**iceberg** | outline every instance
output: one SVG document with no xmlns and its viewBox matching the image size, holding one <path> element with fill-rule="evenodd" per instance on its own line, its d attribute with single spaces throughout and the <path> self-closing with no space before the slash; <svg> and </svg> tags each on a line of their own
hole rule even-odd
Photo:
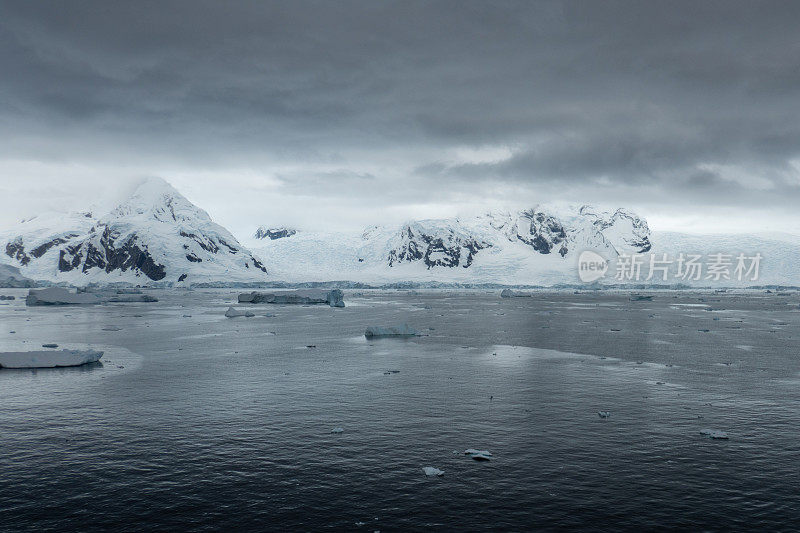
<svg viewBox="0 0 800 533">
<path fill-rule="evenodd" d="M 100 303 L 99 299 L 96 295 L 88 293 L 74 293 L 59 287 L 51 287 L 43 289 L 30 289 L 26 301 L 26 306 L 63 305 L 72 305 L 95 304 Z"/>
<path fill-rule="evenodd" d="M 0 368 L 48 368 L 78 366 L 99 361 L 104 352 L 92 350 L 72 350 L 64 349 L 59 351 L 46 350 L 15 352 L 0 352 Z"/>
<path fill-rule="evenodd" d="M 609 411 L 598 411 L 598 416 L 601 418 L 608 418 L 611 416 L 611 412 Z"/>
<path fill-rule="evenodd" d="M 532 297 L 533 295 L 532 293 L 528 293 L 519 291 L 515 291 L 510 289 L 503 289 L 500 294 L 501 298 L 524 297 Z"/>
<path fill-rule="evenodd" d="M 339 289 L 326 290 L 322 289 L 306 289 L 308 290 L 285 291 L 272 293 L 254 292 L 240 294 L 238 297 L 238 303 L 251 303 L 256 304 L 260 303 L 281 304 L 299 304 L 303 305 L 316 304 L 327 304 L 333 307 L 344 307 L 343 292 Z"/>
<path fill-rule="evenodd" d="M 336 434 L 340 434 L 344 432 L 344 429 L 340 427 L 336 427 L 331 430 L 331 433 Z"/>
<path fill-rule="evenodd" d="M 252 312 L 247 310 L 239 309 L 235 309 L 234 307 L 230 307 L 226 310 L 225 315 L 227 318 L 244 317 L 253 317 L 256 315 Z"/>
<path fill-rule="evenodd" d="M 366 338 L 379 337 L 405 337 L 420 336 L 419 332 L 406 324 L 399 326 L 368 326 L 364 334 Z"/>
<path fill-rule="evenodd" d="M 472 457 L 475 461 L 487 461 L 491 460 L 493 456 L 492 453 L 487 450 L 468 449 L 464 451 L 464 455 L 468 455 Z"/>
<path fill-rule="evenodd" d="M 426 466 L 428 467 L 423 467 L 422 469 L 426 476 L 431 477 L 436 476 L 440 477 L 444 475 L 444 471 L 436 468 L 434 467 Z"/>
</svg>

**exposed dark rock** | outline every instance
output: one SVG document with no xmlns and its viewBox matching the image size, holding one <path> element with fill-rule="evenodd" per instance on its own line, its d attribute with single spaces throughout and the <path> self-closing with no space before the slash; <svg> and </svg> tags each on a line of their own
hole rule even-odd
<svg viewBox="0 0 800 533">
<path fill-rule="evenodd" d="M 388 260 L 390 267 L 397 263 L 418 261 L 422 260 L 428 268 L 441 266 L 451 268 L 461 266 L 467 269 L 472 263 L 475 255 L 479 250 L 490 247 L 492 244 L 467 237 L 463 237 L 450 232 L 444 237 L 429 234 L 419 231 L 414 231 L 410 225 L 403 228 L 401 236 L 404 242 L 399 248 L 390 251 Z"/>
<path fill-rule="evenodd" d="M 254 236 L 257 239 L 261 239 L 268 238 L 273 240 L 290 237 L 296 234 L 296 230 L 289 228 L 284 227 L 278 228 L 268 228 L 259 227 Z"/>
<path fill-rule="evenodd" d="M 116 270 L 126 271 L 130 269 L 138 270 L 154 281 L 162 280 L 166 275 L 165 265 L 157 264 L 146 248 L 139 248 L 136 236 L 128 238 L 124 243 L 117 243 L 118 234 L 106 226 L 100 239 L 99 248 L 90 240 L 79 245 L 68 247 L 60 252 L 59 269 L 63 272 L 74 270 L 83 264 L 82 271 L 86 272 L 95 267 L 103 269 L 109 273 Z M 81 260 L 85 251 L 85 261 Z"/>
<path fill-rule="evenodd" d="M 30 261 L 30 257 L 26 254 L 24 246 L 21 238 L 17 237 L 14 241 L 7 243 L 6 248 L 6 254 L 20 262 L 23 265 L 27 265 Z"/>
<path fill-rule="evenodd" d="M 560 255 L 565 256 L 567 252 L 566 244 L 563 244 L 567 237 L 566 230 L 558 220 L 552 216 L 532 210 L 529 210 L 522 213 L 521 219 L 525 221 L 523 226 L 518 227 L 517 238 L 541 254 L 549 254 L 557 245 L 562 244 L 559 249 Z"/>
</svg>

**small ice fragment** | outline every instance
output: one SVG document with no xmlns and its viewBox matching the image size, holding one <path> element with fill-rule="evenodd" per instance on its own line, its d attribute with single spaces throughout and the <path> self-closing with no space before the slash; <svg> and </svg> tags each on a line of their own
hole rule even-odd
<svg viewBox="0 0 800 533">
<path fill-rule="evenodd" d="M 489 461 L 492 457 L 492 453 L 487 450 L 468 449 L 464 451 L 465 455 L 471 456 L 474 460 L 479 461 Z"/>
<path fill-rule="evenodd" d="M 335 434 L 339 434 L 344 432 L 344 429 L 341 427 L 336 427 L 331 430 L 331 433 Z"/>
<path fill-rule="evenodd" d="M 426 476 L 431 477 L 435 476 L 439 476 L 440 477 L 444 475 L 444 471 L 436 468 L 434 467 L 426 466 L 428 467 L 423 467 L 422 469 Z"/>
<path fill-rule="evenodd" d="M 728 434 L 723 431 L 710 429 L 703 429 L 699 432 L 711 439 L 725 440 L 729 439 Z"/>
<path fill-rule="evenodd" d="M 399 326 L 391 326 L 387 327 L 377 326 L 369 326 L 366 330 L 364 334 L 366 338 L 379 337 L 411 337 L 420 335 L 418 331 L 406 324 Z"/>
<path fill-rule="evenodd" d="M 608 418 L 611 416 L 611 412 L 609 411 L 598 411 L 598 416 L 601 418 Z"/>
<path fill-rule="evenodd" d="M 230 306 L 225 313 L 226 318 L 245 317 L 253 317 L 256 315 L 252 312 L 247 310 L 236 309 Z"/>
</svg>

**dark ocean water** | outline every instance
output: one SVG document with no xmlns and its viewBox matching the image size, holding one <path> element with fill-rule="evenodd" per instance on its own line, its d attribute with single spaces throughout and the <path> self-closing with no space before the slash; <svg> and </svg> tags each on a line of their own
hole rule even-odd
<svg viewBox="0 0 800 533">
<path fill-rule="evenodd" d="M 346 293 L 347 308 L 255 306 L 256 318 L 225 319 L 223 313 L 236 291 L 211 290 L 190 292 L 157 292 L 160 303 L 61 308 L 26 308 L 21 300 L 0 307 L 0 349 L 35 349 L 47 341 L 66 347 L 96 346 L 107 351 L 101 364 L 73 369 L 0 370 L 0 531 L 408 530 L 649 529 L 655 528 L 796 530 L 800 525 L 800 322 L 799 295 L 658 293 L 652 302 L 629 302 L 627 294 L 542 293 L 533 298 L 499 299 L 496 293 L 400 292 Z M 427 335 L 411 340 L 365 340 L 365 326 L 407 322 Z M 460 453 L 467 448 L 488 449 L 495 459 L 478 463 Z M 729 441 L 710 440 L 699 433 L 704 427 L 728 432 Z M 442 478 L 426 478 L 421 469 L 429 465 L 446 471 Z"/>
</svg>

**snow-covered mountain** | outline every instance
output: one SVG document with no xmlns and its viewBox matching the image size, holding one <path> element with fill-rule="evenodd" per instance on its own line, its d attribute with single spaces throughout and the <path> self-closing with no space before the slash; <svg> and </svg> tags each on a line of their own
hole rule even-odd
<svg viewBox="0 0 800 533">
<path fill-rule="evenodd" d="M 399 227 L 369 227 L 360 235 L 327 233 L 299 232 L 290 239 L 277 239 L 256 244 L 254 250 L 277 280 L 297 281 L 353 280 L 374 283 L 398 281 L 427 281 L 516 284 L 550 284 L 576 281 L 576 257 L 585 249 L 599 250 L 613 258 L 620 253 L 643 253 L 651 249 L 650 231 L 645 221 L 626 209 L 603 211 L 590 206 L 558 207 L 543 205 L 516 212 L 493 212 L 478 217 L 411 221 Z"/>
<path fill-rule="evenodd" d="M 494 212 L 475 217 L 412 221 L 396 227 L 373 226 L 358 234 L 299 232 L 290 239 L 261 240 L 252 249 L 263 261 L 273 278 L 291 282 L 345 280 L 376 284 L 398 282 L 428 282 L 519 285 L 579 284 L 578 257 L 589 249 L 608 261 L 608 271 L 599 282 L 610 284 L 626 283 L 677 284 L 704 286 L 800 285 L 800 237 L 792 235 L 693 235 L 651 232 L 645 220 L 627 209 L 602 210 L 592 206 L 541 206 L 513 212 Z M 699 280 L 678 275 L 677 258 L 682 254 L 699 254 L 706 264 L 718 253 L 727 254 L 732 261 L 730 279 L 709 280 L 705 270 Z M 762 256 L 758 280 L 734 280 L 735 258 L 740 254 Z M 639 279 L 618 279 L 620 262 L 635 254 L 642 266 Z M 665 280 L 660 275 L 648 280 L 651 255 L 661 259 L 665 256 L 674 261 Z"/>
<path fill-rule="evenodd" d="M 110 212 L 98 218 L 91 213 L 47 213 L 28 219 L 0 234 L 0 247 L 3 262 L 19 268 L 23 276 L 33 279 L 82 285 L 90 283 L 127 282 L 131 283 L 221 281 L 263 281 L 268 280 L 264 266 L 223 227 L 213 222 L 207 213 L 194 205 L 163 180 L 153 177 L 139 185 L 129 197 Z"/>
</svg>

